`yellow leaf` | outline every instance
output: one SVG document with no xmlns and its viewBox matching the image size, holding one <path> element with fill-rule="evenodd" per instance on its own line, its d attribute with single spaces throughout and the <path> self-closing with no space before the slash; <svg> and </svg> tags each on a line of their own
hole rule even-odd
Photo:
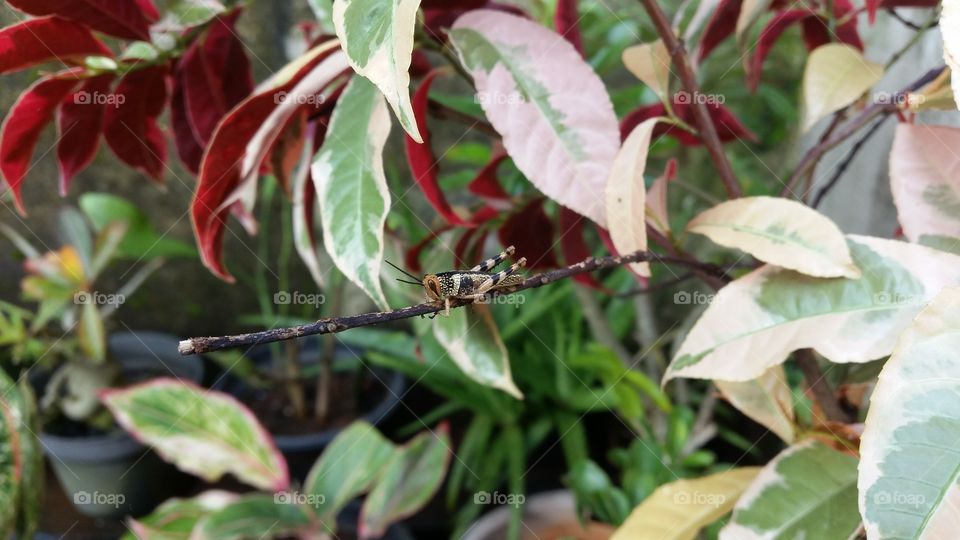
<svg viewBox="0 0 960 540">
<path fill-rule="evenodd" d="M 670 54 L 661 40 L 630 47 L 623 51 L 622 59 L 625 66 L 630 72 L 645 84 L 659 97 L 661 101 L 666 102 L 669 91 L 669 78 L 671 61 Z"/>
<path fill-rule="evenodd" d="M 760 471 L 760 467 L 744 467 L 696 479 L 678 480 L 660 487 L 637 507 L 610 540 L 693 540 L 701 529 L 720 518 L 731 510 L 739 497 Z"/>
<path fill-rule="evenodd" d="M 881 65 L 866 60 L 856 48 L 838 43 L 831 43 L 817 48 L 810 54 L 803 78 L 804 114 L 802 130 L 807 131 L 819 120 L 852 104 L 880 80 L 884 71 Z"/>
</svg>

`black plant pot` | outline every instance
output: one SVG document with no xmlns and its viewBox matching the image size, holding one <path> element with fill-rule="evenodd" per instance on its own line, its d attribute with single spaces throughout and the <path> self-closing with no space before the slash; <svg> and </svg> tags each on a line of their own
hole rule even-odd
<svg viewBox="0 0 960 540">
<path fill-rule="evenodd" d="M 344 426 L 339 426 L 318 430 L 305 429 L 302 433 L 292 434 L 271 433 L 277 447 L 285 457 L 289 467 L 291 478 L 303 481 L 316 460 L 329 443 L 339 434 Z M 356 418 L 365 420 L 375 426 L 382 424 L 396 408 L 407 387 L 407 381 L 403 375 L 393 371 L 371 368 L 374 375 L 385 386 L 382 398 L 367 408 L 358 400 L 362 413 Z M 239 378 L 227 373 L 221 377 L 213 384 L 212 388 L 232 395 L 242 402 L 248 404 L 264 398 L 267 390 L 252 387 Z M 299 354 L 300 364 L 304 368 L 315 366 L 318 361 L 318 340 L 308 339 L 302 343 Z M 273 359 L 271 347 L 260 346 L 253 349 L 248 355 L 257 367 L 264 368 L 271 365 Z M 341 359 L 351 359 L 362 352 L 352 348 L 338 346 L 335 350 L 334 361 Z"/>
<path fill-rule="evenodd" d="M 153 509 L 156 504 L 170 496 L 179 473 L 124 431 L 117 429 L 106 434 L 76 437 L 63 436 L 44 431 L 40 435 L 41 443 L 62 488 L 79 512 L 92 517 L 118 517 L 128 515 L 140 515 Z M 177 352 L 178 339 L 166 334 L 151 332 L 127 332 L 110 335 L 108 346 L 112 356 L 120 366 L 126 381 L 140 381 L 158 376 L 170 376 L 199 384 L 203 377 L 203 364 L 198 356 L 182 357 Z"/>
</svg>

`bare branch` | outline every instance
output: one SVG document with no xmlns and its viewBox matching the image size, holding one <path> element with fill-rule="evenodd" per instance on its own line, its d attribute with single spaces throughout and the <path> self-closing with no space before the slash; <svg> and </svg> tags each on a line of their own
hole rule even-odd
<svg viewBox="0 0 960 540">
<path fill-rule="evenodd" d="M 408 318 L 436 313 L 445 307 L 436 303 L 423 303 L 396 310 L 322 319 L 309 324 L 287 328 L 275 329 L 230 336 L 189 338 L 180 342 L 178 349 L 181 355 L 196 354 L 231 348 L 243 347 L 288 340 L 311 335 L 336 333 L 357 327 L 375 325 Z M 589 258 L 579 263 L 529 277 L 516 287 L 489 296 L 500 296 L 542 286 L 583 273 L 615 267 L 634 262 L 647 262 L 686 266 L 710 275 L 725 276 L 724 270 L 717 266 L 681 257 L 663 256 L 647 251 L 638 251 L 627 255 Z M 470 300 L 452 299 L 451 309 L 474 303 Z"/>
</svg>

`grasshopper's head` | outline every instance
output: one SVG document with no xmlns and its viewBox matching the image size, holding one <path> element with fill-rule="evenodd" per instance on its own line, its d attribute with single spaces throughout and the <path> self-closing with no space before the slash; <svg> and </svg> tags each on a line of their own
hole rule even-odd
<svg viewBox="0 0 960 540">
<path fill-rule="evenodd" d="M 427 274 L 423 279 L 422 284 L 427 294 L 428 298 L 432 301 L 438 301 L 443 300 L 442 289 L 443 289 L 440 278 L 433 274 Z"/>
</svg>

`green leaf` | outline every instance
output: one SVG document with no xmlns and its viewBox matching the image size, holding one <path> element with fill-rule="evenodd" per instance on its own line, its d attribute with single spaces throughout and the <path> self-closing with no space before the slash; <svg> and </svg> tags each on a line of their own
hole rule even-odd
<svg viewBox="0 0 960 540">
<path fill-rule="evenodd" d="M 521 391 L 517 388 L 512 378 L 507 350 L 500 336 L 496 325 L 487 305 L 473 305 L 460 309 L 452 310 L 449 317 L 439 317 L 433 321 L 434 335 L 460 369 L 471 379 L 483 385 L 502 390 L 518 399 L 524 398 Z"/>
<path fill-rule="evenodd" d="M 144 260 L 162 257 L 166 258 L 179 257 L 196 257 L 197 253 L 192 245 L 176 240 L 165 235 L 161 236 L 149 221 L 148 217 L 133 204 L 120 197 L 103 193 L 86 193 L 79 198 L 79 206 L 90 221 L 96 231 L 100 232 L 111 223 L 120 221 L 128 224 L 127 234 L 121 243 L 118 252 L 119 256 L 127 259 Z"/>
<path fill-rule="evenodd" d="M 856 459 L 836 451 L 814 440 L 808 440 L 785 450 L 765 466 L 737 503 L 731 521 L 721 532 L 720 540 L 784 540 L 802 538 L 822 540 L 845 540 L 852 537 L 860 522 L 856 509 L 857 492 L 856 485 Z"/>
<path fill-rule="evenodd" d="M 622 523 L 630 513 L 631 505 L 626 495 L 612 483 L 608 475 L 594 461 L 586 460 L 574 464 L 566 478 L 566 482 L 576 496 L 578 507 L 588 510 L 589 514 L 604 522 L 616 525 Z"/>
<path fill-rule="evenodd" d="M 263 489 L 282 490 L 288 486 L 289 479 L 286 462 L 273 444 L 271 436 L 259 423 L 250 411 L 230 396 L 166 378 L 159 379 L 122 389 L 106 391 L 102 395 L 102 399 L 121 426 L 141 441 L 153 447 L 160 456 L 187 472 L 196 474 L 208 481 L 216 481 L 227 471 L 250 485 Z"/>
<path fill-rule="evenodd" d="M 381 472 L 394 455 L 396 447 L 379 433 L 372 425 L 364 421 L 356 421 L 338 435 L 313 466 L 308 474 L 304 488 L 305 492 L 316 497 L 315 512 L 322 522 L 330 523 L 334 522 L 339 511 L 353 498 L 368 491 Z"/>
<path fill-rule="evenodd" d="M 884 366 L 872 395 L 860 447 L 861 457 L 859 468 L 859 505 L 869 539 L 913 538 L 952 538 L 956 536 L 960 510 L 957 501 L 960 496 L 960 456 L 957 452 L 957 435 L 960 431 L 960 288 L 950 288 L 941 292 L 901 335 L 895 350 Z"/>
<path fill-rule="evenodd" d="M 106 359 L 106 334 L 101 314 L 89 293 L 80 293 L 86 295 L 87 301 L 81 304 L 79 318 L 77 325 L 77 336 L 79 344 L 87 360 L 97 364 L 102 364 Z"/>
<path fill-rule="evenodd" d="M 168 11 L 177 21 L 182 26 L 187 27 L 200 25 L 205 23 L 222 13 L 226 12 L 226 8 L 218 0 L 175 0 L 169 8 Z"/>
<path fill-rule="evenodd" d="M 390 206 L 390 197 L 383 166 L 383 151 L 390 129 L 389 114 L 382 98 L 371 83 L 360 77 L 355 77 L 349 83 L 338 101 L 332 117 L 324 144 L 313 160 L 312 171 L 320 206 L 325 247 L 339 270 L 365 292 L 382 309 L 388 308 L 379 278 L 384 249 L 384 226 Z"/>
<path fill-rule="evenodd" d="M 307 507 L 291 503 L 283 492 L 273 495 L 258 494 L 247 496 L 202 519 L 197 526 L 199 534 L 195 535 L 203 540 L 235 540 L 298 537 L 316 537 L 306 534 L 320 528 Z M 295 533 L 304 533 L 303 536 Z"/>
<path fill-rule="evenodd" d="M 238 496 L 232 493 L 214 490 L 205 492 L 195 497 L 188 499 L 171 499 L 163 503 L 149 515 L 141 518 L 128 520 L 129 532 L 123 536 L 121 540 L 190 540 L 192 532 L 198 523 L 204 518 L 224 508 L 231 503 L 237 500 Z"/>
<path fill-rule="evenodd" d="M 693 540 L 702 528 L 712 523 L 728 512 L 760 470 L 756 467 L 743 467 L 700 478 L 679 480 L 661 486 L 635 509 L 610 540 Z"/>
<path fill-rule="evenodd" d="M 829 360 L 840 363 L 862 363 L 884 357 L 892 352 L 897 336 L 943 287 L 960 284 L 960 257 L 923 246 L 897 241 L 850 235 L 847 240 L 854 264 L 863 271 L 863 277 L 855 280 L 847 278 L 823 279 L 806 276 L 793 271 L 765 266 L 727 285 L 715 296 L 686 337 L 669 367 L 666 378 L 687 377 L 742 381 L 760 377 L 768 368 L 782 363 L 793 350 L 814 348 Z"/>
<path fill-rule="evenodd" d="M 418 143 L 423 143 L 412 109 L 409 92 L 409 73 L 414 43 L 414 34 L 420 0 L 334 0 L 332 16 L 337 35 L 342 43 L 351 65 L 357 73 L 373 82 L 380 90 L 390 105 L 405 131 Z"/>
<path fill-rule="evenodd" d="M 442 424 L 433 432 L 424 432 L 396 451 L 365 501 L 361 511 L 359 536 L 365 538 L 381 536 L 390 524 L 413 514 L 428 502 L 441 485 L 448 466 L 451 453 L 447 424 Z"/>
</svg>

